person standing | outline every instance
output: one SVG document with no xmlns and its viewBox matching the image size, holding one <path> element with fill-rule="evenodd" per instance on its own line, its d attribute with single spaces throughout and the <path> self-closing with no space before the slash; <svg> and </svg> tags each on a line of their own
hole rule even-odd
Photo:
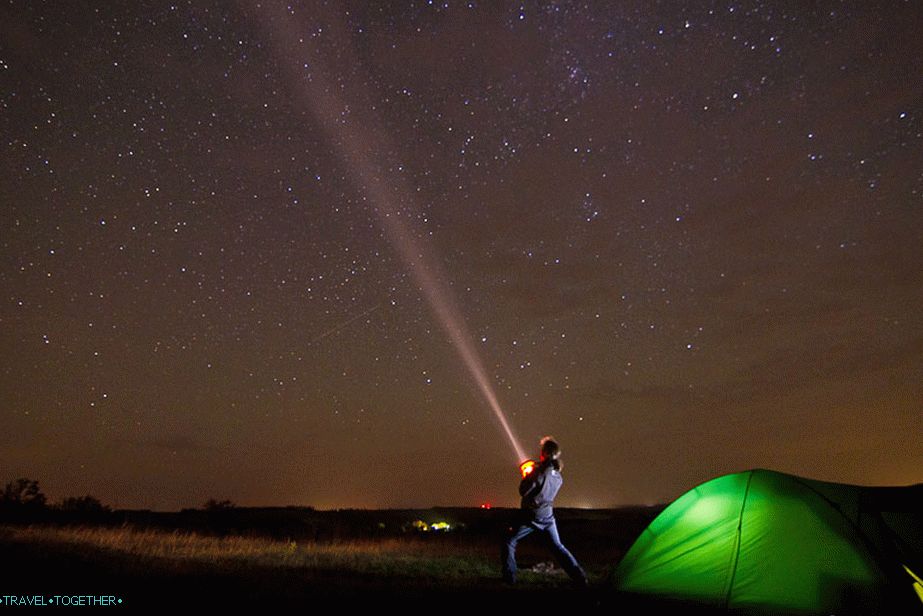
<svg viewBox="0 0 923 616">
<path fill-rule="evenodd" d="M 563 483 L 563 478 L 560 472 L 562 465 L 560 461 L 561 451 L 557 442 L 549 435 L 540 440 L 540 462 L 531 472 L 525 472 L 519 487 L 521 498 L 521 509 L 525 518 L 522 523 L 504 543 L 502 551 L 502 575 L 505 582 L 515 585 L 517 572 L 515 553 L 517 545 L 521 540 L 534 532 L 538 532 L 546 536 L 558 561 L 577 586 L 585 588 L 588 584 L 586 574 L 574 557 L 561 542 L 557 529 L 553 511 L 553 502 Z"/>
</svg>

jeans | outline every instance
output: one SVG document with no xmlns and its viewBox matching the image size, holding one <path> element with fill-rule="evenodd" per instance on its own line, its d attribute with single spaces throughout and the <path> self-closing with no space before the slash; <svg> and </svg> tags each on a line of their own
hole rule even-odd
<svg viewBox="0 0 923 616">
<path fill-rule="evenodd" d="M 505 581 L 515 583 L 517 568 L 515 557 L 515 552 L 518 542 L 534 532 L 542 533 L 548 541 L 559 563 L 575 582 L 586 584 L 586 575 L 574 557 L 561 542 L 556 526 L 555 520 L 552 518 L 550 522 L 543 522 L 540 526 L 534 522 L 521 525 L 509 538 L 503 546 L 502 555 L 502 573 Z"/>
</svg>

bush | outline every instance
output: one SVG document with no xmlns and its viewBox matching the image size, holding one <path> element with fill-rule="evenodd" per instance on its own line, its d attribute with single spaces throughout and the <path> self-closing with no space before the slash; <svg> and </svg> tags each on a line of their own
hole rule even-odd
<svg viewBox="0 0 923 616">
<path fill-rule="evenodd" d="M 102 504 L 99 500 L 92 496 L 88 495 L 80 497 L 70 497 L 64 498 L 58 506 L 61 511 L 86 514 L 99 514 L 111 512 L 111 508 Z"/>
<path fill-rule="evenodd" d="M 223 500 L 219 501 L 215 499 L 210 499 L 204 504 L 203 508 L 207 511 L 219 511 L 232 509 L 236 507 L 236 506 L 232 501 L 228 500 Z"/>
<path fill-rule="evenodd" d="M 7 483 L 0 495 L 0 504 L 6 508 L 16 508 L 43 509 L 46 505 L 46 498 L 39 488 L 38 481 L 25 478 L 21 478 Z"/>
</svg>

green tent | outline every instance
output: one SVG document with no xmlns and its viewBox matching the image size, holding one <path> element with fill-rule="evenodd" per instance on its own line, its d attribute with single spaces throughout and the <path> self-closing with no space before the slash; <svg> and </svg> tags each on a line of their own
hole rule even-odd
<svg viewBox="0 0 923 616">
<path fill-rule="evenodd" d="M 772 471 L 758 469 L 719 477 L 692 489 L 667 507 L 638 538 L 614 572 L 613 580 L 619 591 L 654 595 L 746 613 L 799 614 L 888 613 L 923 614 L 923 485 L 895 488 L 874 488 L 816 481 Z"/>
</svg>

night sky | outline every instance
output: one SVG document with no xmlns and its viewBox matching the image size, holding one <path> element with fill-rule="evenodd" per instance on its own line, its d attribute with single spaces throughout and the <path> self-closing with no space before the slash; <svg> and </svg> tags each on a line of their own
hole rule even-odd
<svg viewBox="0 0 923 616">
<path fill-rule="evenodd" d="M 319 508 L 518 504 L 517 457 L 459 348 L 467 344 L 528 454 L 547 433 L 561 442 L 565 482 L 556 504 L 589 508 L 664 501 L 716 475 L 760 466 L 850 484 L 905 484 L 923 481 L 923 8 L 921 2 L 450 2 L 304 3 L 5 2 L 0 9 L 0 418 L 0 483 L 22 476 L 36 479 L 51 500 L 88 493 L 115 507 L 178 509 L 225 497 L 241 505 L 311 505 Z"/>
</svg>

